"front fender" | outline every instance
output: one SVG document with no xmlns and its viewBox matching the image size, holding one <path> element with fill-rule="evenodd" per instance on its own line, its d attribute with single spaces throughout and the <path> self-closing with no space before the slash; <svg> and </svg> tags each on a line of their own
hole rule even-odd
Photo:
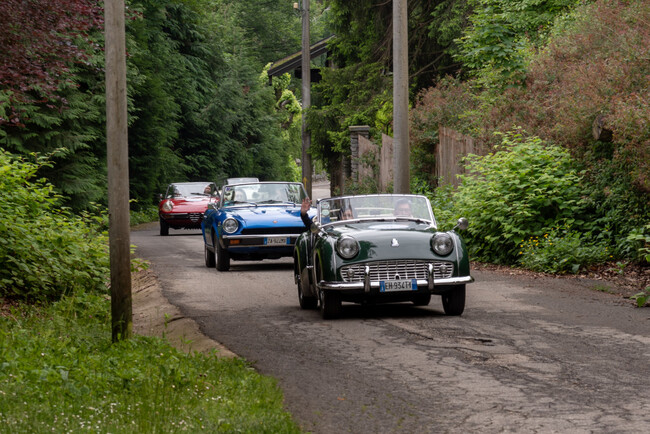
<svg viewBox="0 0 650 434">
<path fill-rule="evenodd" d="M 296 275 L 300 275 L 308 267 L 309 263 L 309 236 L 307 233 L 303 233 L 297 238 L 294 250 L 294 266 Z"/>
<path fill-rule="evenodd" d="M 467 252 L 467 248 L 462 237 L 454 231 L 450 232 L 454 238 L 455 249 L 456 253 L 457 265 L 457 272 L 456 276 L 470 276 L 470 262 L 469 257 Z"/>
<path fill-rule="evenodd" d="M 310 254 L 311 248 L 311 241 L 312 235 L 308 232 L 304 232 L 298 238 L 294 250 L 294 271 L 296 278 L 296 283 L 300 285 L 302 293 L 306 296 L 310 296 L 315 297 L 317 294 L 311 270 L 313 270 Z"/>
<path fill-rule="evenodd" d="M 320 280 L 332 282 L 331 281 L 338 281 L 337 274 L 338 262 L 339 258 L 335 250 L 335 240 L 329 236 L 321 236 L 314 242 L 313 255 L 313 281 L 316 285 Z"/>
<path fill-rule="evenodd" d="M 204 218 L 201 223 L 202 232 L 204 240 L 204 243 L 210 247 L 214 248 L 213 240 L 218 238 L 218 226 L 217 211 L 209 207 L 204 214 Z"/>
</svg>

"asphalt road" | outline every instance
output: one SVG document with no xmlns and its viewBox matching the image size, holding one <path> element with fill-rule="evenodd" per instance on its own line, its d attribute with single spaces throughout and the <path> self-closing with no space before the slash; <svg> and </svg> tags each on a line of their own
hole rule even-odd
<svg viewBox="0 0 650 434">
<path fill-rule="evenodd" d="M 207 335 L 251 362 L 259 372 L 276 378 L 285 395 L 286 407 L 305 431 L 317 433 L 427 433 L 506 432 L 635 433 L 648 432 L 650 424 L 650 308 L 636 309 L 631 302 L 595 289 L 602 289 L 602 282 L 566 279 L 536 278 L 492 272 L 474 272 L 476 282 L 468 286 L 466 312 L 460 317 L 446 317 L 439 298 L 434 296 L 429 307 L 415 307 L 408 303 L 367 309 L 346 303 L 342 319 L 324 322 L 316 311 L 304 311 L 299 308 L 290 259 L 256 262 L 232 262 L 231 271 L 223 273 L 204 267 L 201 231 L 170 231 L 170 237 L 160 237 L 156 227 L 132 232 L 130 241 L 137 246 L 137 255 L 149 260 L 161 283 L 164 295 L 187 316 L 193 318 Z"/>
</svg>

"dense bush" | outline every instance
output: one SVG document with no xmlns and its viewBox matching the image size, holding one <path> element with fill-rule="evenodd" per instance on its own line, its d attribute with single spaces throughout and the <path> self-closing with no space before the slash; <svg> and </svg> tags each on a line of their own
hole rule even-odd
<svg viewBox="0 0 650 434">
<path fill-rule="evenodd" d="M 542 236 L 554 227 L 566 225 L 585 231 L 592 224 L 579 218 L 587 204 L 582 195 L 582 173 L 578 171 L 568 152 L 560 147 L 545 144 L 538 138 L 526 138 L 517 132 L 503 136 L 502 143 L 494 152 L 486 156 L 469 155 L 466 161 L 467 174 L 462 176 L 462 183 L 454 197 L 454 206 L 458 214 L 468 218 L 471 224 L 467 232 L 467 241 L 472 259 L 502 263 L 515 263 L 518 258 L 518 250 L 523 241 L 533 236 Z"/>
<path fill-rule="evenodd" d="M 54 193 L 54 187 L 42 179 L 32 179 L 40 166 L 48 163 L 42 158 L 38 158 L 36 164 L 13 156 L 0 148 L 0 201 L 3 205 L 3 211 L 0 215 L 0 264 L 0 297 L 34 300 L 56 299 L 65 294 L 91 289 L 102 290 L 109 274 L 106 236 L 99 232 L 94 224 L 102 219 L 95 219 L 88 215 L 74 216 L 60 207 L 61 197 Z"/>
</svg>

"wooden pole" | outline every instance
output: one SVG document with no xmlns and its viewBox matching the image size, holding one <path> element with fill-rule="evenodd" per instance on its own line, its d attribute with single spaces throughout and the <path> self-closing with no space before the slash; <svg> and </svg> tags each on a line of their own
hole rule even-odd
<svg viewBox="0 0 650 434">
<path fill-rule="evenodd" d="M 132 309 L 130 259 L 129 190 L 127 119 L 125 40 L 125 0 L 105 0 L 106 77 L 106 128 L 108 184 L 109 238 L 112 324 L 112 342 L 132 337 Z"/>
<path fill-rule="evenodd" d="M 301 65 L 302 71 L 302 157 L 302 182 L 310 198 L 312 195 L 312 163 L 311 156 L 309 152 L 311 143 L 311 135 L 308 129 L 305 113 L 310 106 L 311 69 L 310 56 L 310 25 L 309 18 L 310 0 L 303 0 L 301 12 L 302 20 L 302 61 Z"/>
<path fill-rule="evenodd" d="M 408 28 L 408 17 L 407 0 L 393 0 L 393 108 L 394 152 L 393 189 L 394 193 L 410 193 L 410 157 L 408 111 Z"/>
</svg>

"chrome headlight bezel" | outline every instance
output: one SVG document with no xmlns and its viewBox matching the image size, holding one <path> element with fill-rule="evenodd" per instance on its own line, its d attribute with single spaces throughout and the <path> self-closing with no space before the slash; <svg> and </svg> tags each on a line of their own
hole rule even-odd
<svg viewBox="0 0 650 434">
<path fill-rule="evenodd" d="M 239 226 L 239 224 L 237 220 L 231 217 L 227 218 L 222 224 L 222 228 L 225 233 L 230 234 L 234 233 L 238 230 Z"/>
<path fill-rule="evenodd" d="M 360 249 L 359 244 L 357 240 L 350 236 L 343 236 L 337 240 L 336 246 L 336 250 L 339 255 L 340 256 L 345 259 L 351 259 L 357 256 Z"/>
<path fill-rule="evenodd" d="M 172 201 L 170 200 L 166 200 L 162 205 L 162 210 L 165 212 L 170 212 L 172 211 L 174 206 Z"/>
<path fill-rule="evenodd" d="M 441 232 L 436 232 L 432 237 L 430 242 L 432 250 L 439 256 L 446 256 L 450 254 L 454 249 L 454 245 L 453 240 L 450 234 Z"/>
</svg>

